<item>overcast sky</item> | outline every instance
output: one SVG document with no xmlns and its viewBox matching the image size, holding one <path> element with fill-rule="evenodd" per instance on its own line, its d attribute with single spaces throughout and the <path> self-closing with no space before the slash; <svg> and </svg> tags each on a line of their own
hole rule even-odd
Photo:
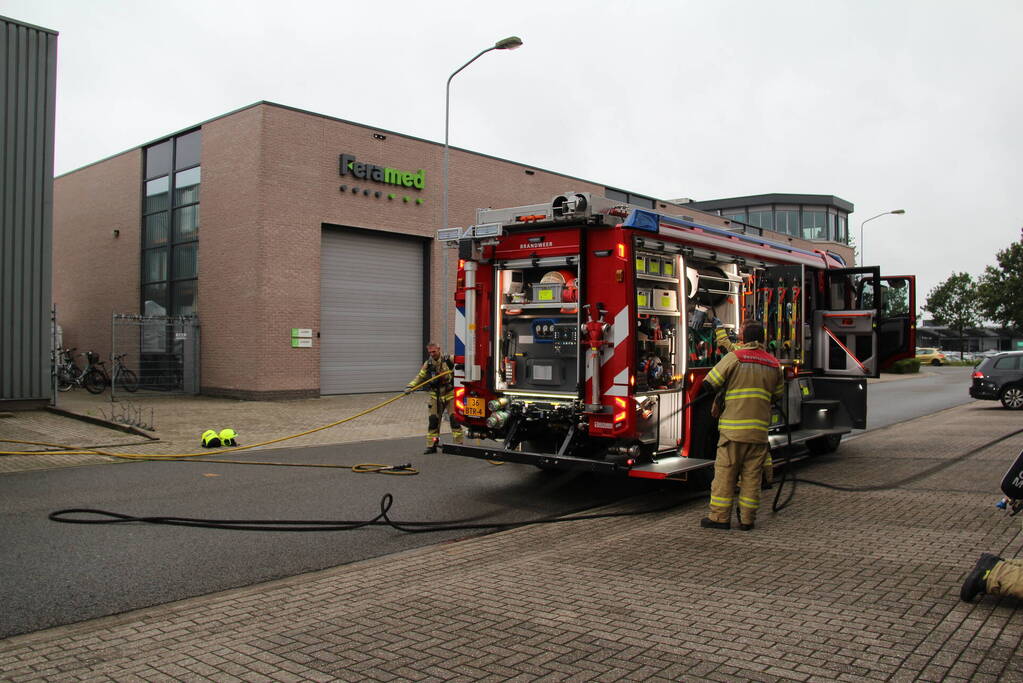
<svg viewBox="0 0 1023 683">
<path fill-rule="evenodd" d="M 865 259 L 890 274 L 918 274 L 918 300 L 955 270 L 979 275 L 997 252 L 1019 238 L 1023 219 L 1020 122 L 1023 118 L 1023 4 L 1017 0 L 753 0 L 473 1 L 350 0 L 274 2 L 246 1 L 0 0 L 0 15 L 59 31 L 55 172 L 60 174 L 262 99 L 422 138 L 443 142 L 445 81 L 452 71 L 500 38 L 518 34 L 526 44 L 518 50 L 488 53 L 452 81 L 450 144 L 662 199 L 685 197 L 707 199 L 774 192 L 834 194 L 856 205 L 849 227 L 857 243 L 862 220 L 899 207 L 908 213 L 880 217 L 864 226 Z"/>
</svg>

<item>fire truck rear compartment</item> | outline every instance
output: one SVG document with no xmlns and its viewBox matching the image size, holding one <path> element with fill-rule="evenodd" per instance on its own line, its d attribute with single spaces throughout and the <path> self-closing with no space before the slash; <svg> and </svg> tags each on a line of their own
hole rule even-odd
<svg viewBox="0 0 1023 683">
<path fill-rule="evenodd" d="M 545 469 L 589 471 L 643 478 L 687 481 L 690 474 L 713 466 L 718 434 L 715 421 L 709 416 L 708 406 L 696 406 L 705 419 L 700 426 L 701 439 L 693 444 L 693 450 L 687 458 L 670 449 L 650 453 L 641 448 L 616 447 L 609 443 L 606 448 L 597 448 L 594 440 L 577 440 L 573 431 L 573 413 L 568 404 L 535 403 L 528 407 L 511 409 L 512 419 L 507 426 L 505 444 L 492 446 L 445 444 L 442 448 L 444 453 L 512 463 L 529 464 Z M 768 443 L 774 459 L 779 462 L 810 452 L 814 454 L 834 451 L 843 435 L 866 427 L 866 380 L 804 376 L 792 381 L 781 406 L 775 409 Z"/>
</svg>

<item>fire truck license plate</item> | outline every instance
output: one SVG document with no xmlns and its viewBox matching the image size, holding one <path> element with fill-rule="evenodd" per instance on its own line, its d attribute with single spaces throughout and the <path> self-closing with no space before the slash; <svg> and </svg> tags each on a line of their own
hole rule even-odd
<svg viewBox="0 0 1023 683">
<path fill-rule="evenodd" d="M 471 397 L 466 400 L 465 415 L 468 417 L 484 417 L 485 402 L 483 398 Z"/>
</svg>

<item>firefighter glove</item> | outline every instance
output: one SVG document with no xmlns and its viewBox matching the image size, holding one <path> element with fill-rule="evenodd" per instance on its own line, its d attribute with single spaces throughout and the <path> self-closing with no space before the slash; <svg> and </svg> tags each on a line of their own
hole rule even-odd
<svg viewBox="0 0 1023 683">
<path fill-rule="evenodd" d="M 403 394 L 407 395 L 413 392 L 411 387 L 407 387 L 403 390 Z"/>
</svg>

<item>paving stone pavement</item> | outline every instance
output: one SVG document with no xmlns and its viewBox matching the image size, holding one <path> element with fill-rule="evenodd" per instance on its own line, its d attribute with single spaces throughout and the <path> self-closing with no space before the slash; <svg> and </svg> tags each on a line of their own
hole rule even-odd
<svg viewBox="0 0 1023 683">
<path fill-rule="evenodd" d="M 97 396 L 75 391 L 58 396 L 57 409 L 101 421 L 141 423 L 144 427 L 130 434 L 41 410 L 13 413 L 12 417 L 0 419 L 0 439 L 40 442 L 99 449 L 113 453 L 151 455 L 188 454 L 200 452 L 200 436 L 205 429 L 231 427 L 239 434 L 238 443 L 245 446 L 276 440 L 310 430 L 319 431 L 254 449 L 324 445 L 406 437 L 425 434 L 427 395 L 422 393 L 402 397 L 378 409 L 339 425 L 323 429 L 327 425 L 356 416 L 401 394 L 368 394 L 285 401 L 249 401 L 193 396 L 132 395 L 112 403 L 108 392 Z M 0 473 L 70 465 L 124 462 L 118 459 L 97 455 L 69 455 L 54 453 L 43 455 L 0 457 Z M 0 448 L 12 451 L 43 451 L 44 447 L 0 442 Z M 450 433 L 446 425 L 441 433 Z"/>
<path fill-rule="evenodd" d="M 1023 447 L 1021 414 L 980 401 L 862 435 L 843 444 L 837 455 L 818 458 L 797 469 L 799 478 L 862 489 L 846 492 L 800 482 L 790 505 L 775 515 L 765 509 L 754 532 L 699 529 L 703 500 L 660 513 L 521 528 L 21 636 L 0 641 L 0 679 L 14 681 L 572 680 L 812 681 L 1023 681 L 1023 613 L 1020 600 L 985 597 L 970 605 L 958 600 L 960 583 L 982 550 L 1017 557 L 1023 544 L 1019 521 L 995 509 L 998 480 Z M 614 510 L 639 509 L 660 501 L 627 501 Z"/>
</svg>

